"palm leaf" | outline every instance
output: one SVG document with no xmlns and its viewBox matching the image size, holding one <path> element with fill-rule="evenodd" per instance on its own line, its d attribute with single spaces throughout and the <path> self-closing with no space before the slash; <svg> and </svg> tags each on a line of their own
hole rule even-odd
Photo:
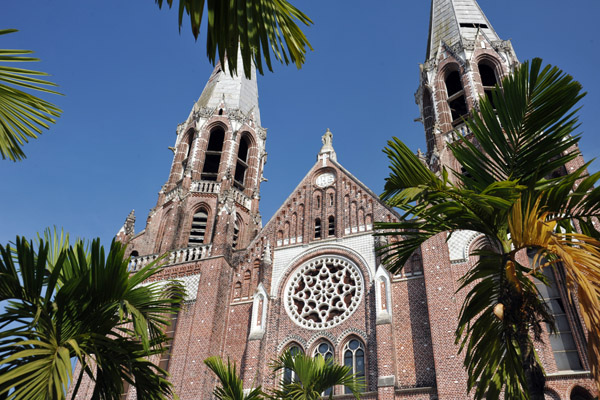
<svg viewBox="0 0 600 400">
<path fill-rule="evenodd" d="M 45 73 L 31 70 L 0 65 L 0 154 L 4 160 L 8 158 L 13 161 L 17 161 L 26 158 L 21 146 L 31 139 L 35 139 L 42 132 L 42 128 L 49 128 L 49 123 L 54 123 L 56 117 L 60 116 L 61 110 L 53 104 L 20 89 L 32 90 L 40 92 L 56 94 L 61 94 L 46 87 L 57 85 L 44 79 L 34 78 L 38 76 L 49 76 Z M 33 52 L 28 50 L 10 50 L 0 49 L 0 62 L 27 62 L 40 61 L 36 58 L 24 56 Z M 0 30 L 0 35 L 11 33 L 17 30 Z"/>
<path fill-rule="evenodd" d="M 305 25 L 313 24 L 310 18 L 285 0 L 248 0 L 244 1 L 186 0 L 179 0 L 178 12 L 180 29 L 183 24 L 184 12 L 189 16 L 193 36 L 197 39 L 203 22 L 205 7 L 207 15 L 205 24 L 207 31 L 207 41 L 206 48 L 208 57 L 213 66 L 218 58 L 222 66 L 228 64 L 231 75 L 237 75 L 238 59 L 241 55 L 245 77 L 251 78 L 253 63 L 263 75 L 263 57 L 269 71 L 272 71 L 271 51 L 275 60 L 285 64 L 294 63 L 299 69 L 304 62 L 307 48 L 313 50 L 306 37 L 297 25 L 296 20 Z M 174 0 L 154 0 L 160 9 L 166 3 L 169 8 L 173 6 Z M 228 62 L 224 63 L 227 55 Z"/>
</svg>

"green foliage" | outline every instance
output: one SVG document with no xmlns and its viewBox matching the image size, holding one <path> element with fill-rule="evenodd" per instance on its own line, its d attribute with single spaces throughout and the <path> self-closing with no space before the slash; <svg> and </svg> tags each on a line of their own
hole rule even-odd
<svg viewBox="0 0 600 400">
<path fill-rule="evenodd" d="M 292 370 L 296 378 L 293 382 L 282 380 L 279 387 L 269 393 L 263 392 L 260 387 L 251 390 L 248 394 L 244 395 L 243 390 L 243 383 L 237 374 L 235 365 L 228 360 L 227 365 L 217 356 L 208 358 L 204 362 L 215 374 L 219 379 L 221 386 L 215 388 L 214 393 L 215 397 L 220 400 L 257 400 L 261 399 L 280 400 L 316 400 L 321 398 L 323 392 L 338 385 L 343 385 L 350 389 L 356 399 L 360 399 L 360 394 L 365 388 L 364 378 L 352 374 L 350 367 L 337 365 L 331 360 L 325 360 L 320 354 L 313 358 L 302 354 L 295 354 L 287 351 L 271 364 L 273 371 L 277 374 L 284 370 Z M 333 396 L 333 392 L 329 397 Z"/>
<path fill-rule="evenodd" d="M 164 399 L 172 394 L 172 388 L 166 379 L 166 372 L 147 360 L 147 356 L 160 353 L 167 340 L 163 332 L 168 322 L 165 316 L 177 311 L 183 292 L 181 286 L 175 283 L 164 288 L 157 283 L 141 285 L 139 284 L 157 273 L 160 267 L 156 262 L 130 276 L 124 247 L 114 240 L 107 255 L 98 240 L 92 241 L 88 252 L 83 242 L 77 241 L 74 247 L 69 246 L 68 235 L 49 239 L 38 238 L 38 247 L 18 236 L 13 248 L 0 246 L 0 300 L 7 305 L 0 319 L 0 395 L 10 399 L 65 399 L 68 386 L 74 383 L 76 392 L 84 373 L 95 381 L 94 398 L 118 399 L 123 389 L 124 380 L 136 385 L 138 392 L 145 399 Z M 71 361 L 75 357 L 82 367 L 81 375 L 73 378 Z"/>
<path fill-rule="evenodd" d="M 350 367 L 338 365 L 331 360 L 326 360 L 320 355 L 313 357 L 300 353 L 295 355 L 288 351 L 281 355 L 278 359 L 273 362 L 272 367 L 275 372 L 287 369 L 294 372 L 296 379 L 291 382 L 282 380 L 279 388 L 273 392 L 272 399 L 315 400 L 320 399 L 323 392 L 337 385 L 343 385 L 350 389 L 356 398 L 360 399 L 360 393 L 364 388 L 364 380 L 360 377 L 353 375 Z M 332 398 L 333 390 L 329 397 Z"/>
<path fill-rule="evenodd" d="M 263 399 L 264 394 L 260 387 L 252 389 L 248 394 L 244 394 L 243 383 L 242 379 L 237 375 L 235 362 L 232 364 L 228 358 L 226 366 L 219 357 L 213 356 L 203 361 L 215 374 L 221 383 L 221 386 L 214 389 L 214 395 L 219 400 L 256 400 Z"/>
<path fill-rule="evenodd" d="M 206 50 L 209 60 L 214 64 L 218 56 L 222 66 L 227 55 L 229 70 L 232 75 L 237 74 L 238 47 L 241 51 L 245 76 L 250 78 L 253 59 L 259 73 L 263 73 L 263 57 L 268 70 L 272 72 L 271 51 L 274 59 L 285 64 L 294 63 L 299 69 L 305 61 L 306 48 L 313 49 L 307 39 L 295 22 L 297 20 L 306 25 L 313 23 L 306 15 L 285 0 L 233 0 L 229 1 L 201 0 L 179 0 L 178 12 L 180 30 L 183 23 L 184 12 L 189 15 L 193 35 L 197 40 L 206 8 L 207 40 Z M 154 0 L 161 9 L 165 2 L 171 8 L 175 0 Z"/>
<path fill-rule="evenodd" d="M 0 154 L 4 160 L 8 158 L 14 162 L 26 158 L 21 146 L 28 142 L 29 138 L 37 138 L 37 135 L 42 133 L 42 128 L 49 128 L 49 123 L 55 123 L 55 117 L 60 116 L 61 110 L 51 103 L 29 93 L 23 90 L 33 90 L 46 93 L 61 94 L 43 86 L 57 86 L 53 83 L 39 78 L 39 76 L 49 76 L 45 73 L 31 70 L 0 65 Z M 39 61 L 39 59 L 25 56 L 34 52 L 27 50 L 14 50 L 0 49 L 0 62 L 6 63 Z M 0 30 L 0 36 L 17 31 L 13 29 Z"/>
<path fill-rule="evenodd" d="M 600 215 L 600 188 L 593 188 L 600 178 L 600 174 L 587 175 L 587 164 L 569 175 L 550 178 L 551 174 L 579 155 L 576 145 L 580 137 L 574 133 L 578 126 L 575 107 L 584 94 L 579 83 L 556 67 L 543 67 L 540 59 L 534 59 L 521 65 L 492 92 L 493 104 L 485 97 L 480 99 L 480 112 L 465 122 L 471 134 L 451 144 L 450 149 L 465 171 L 461 173 L 444 169 L 435 175 L 398 139 L 391 140 L 385 150 L 391 164 L 382 199 L 404 212 L 399 223 L 375 223 L 381 237 L 398 237 L 379 250 L 387 266 L 394 273 L 400 270 L 415 250 L 431 237 L 444 231 L 471 230 L 485 234 L 487 248 L 477 253 L 479 261 L 461 280 L 460 290 L 468 291 L 459 318 L 456 340 L 465 356 L 465 366 L 469 375 L 468 390 L 473 390 L 477 398 L 498 398 L 503 390 L 505 399 L 529 399 L 533 371 L 540 368 L 531 339 L 539 339 L 541 322 L 552 320 L 529 275 L 541 276 L 539 270 L 519 264 L 515 258 L 516 251 L 526 248 L 538 248 L 545 258 L 564 261 L 569 281 L 583 286 L 580 302 L 586 306 L 584 313 L 590 334 L 590 360 L 596 360 L 599 313 L 593 308 L 598 300 L 597 285 L 584 285 L 583 276 L 597 278 L 600 274 L 598 262 L 600 234 L 592 222 Z M 574 234 L 575 220 L 586 235 Z M 557 232 L 552 229 L 556 224 L 563 230 Z"/>
</svg>

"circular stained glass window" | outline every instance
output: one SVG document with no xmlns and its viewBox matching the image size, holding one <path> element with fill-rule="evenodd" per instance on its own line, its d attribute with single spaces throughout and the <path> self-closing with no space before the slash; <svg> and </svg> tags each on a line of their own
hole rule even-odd
<svg viewBox="0 0 600 400">
<path fill-rule="evenodd" d="M 339 324 L 348 318 L 356 309 L 362 298 L 363 290 L 363 281 L 361 272 L 355 264 L 344 258 L 335 256 L 323 256 L 308 261 L 295 271 L 287 285 L 285 292 L 285 307 L 291 319 L 301 326 L 310 329 L 327 329 Z"/>
</svg>

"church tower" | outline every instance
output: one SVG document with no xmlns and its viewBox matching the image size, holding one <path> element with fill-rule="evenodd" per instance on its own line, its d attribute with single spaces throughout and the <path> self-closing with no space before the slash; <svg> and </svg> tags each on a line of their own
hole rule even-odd
<svg viewBox="0 0 600 400">
<path fill-rule="evenodd" d="M 518 65 L 518 60 L 510 42 L 499 37 L 475 0 L 432 0 L 429 33 L 427 44 L 425 63 L 420 65 L 420 84 L 415 96 L 425 130 L 427 150 L 425 157 L 428 165 L 433 171 L 439 171 L 442 165 L 460 171 L 460 167 L 447 148 L 447 144 L 456 140 L 455 130 L 468 137 L 468 131 L 462 120 L 478 110 L 480 97 L 488 94 L 495 84 L 499 82 Z"/>
<path fill-rule="evenodd" d="M 193 107 L 186 121 L 177 127 L 175 144 L 171 149 L 174 155 L 168 180 L 160 191 L 156 205 L 150 212 L 146 228 L 142 233 L 130 238 L 129 249 L 135 255 L 159 254 L 168 251 L 185 252 L 186 260 L 198 257 L 197 252 L 214 255 L 229 255 L 232 250 L 243 248 L 261 227 L 258 199 L 266 153 L 265 148 L 266 130 L 261 127 L 257 85 L 253 68 L 251 80 L 241 75 L 231 77 L 219 63 L 211 75 L 200 97 Z M 244 71 L 240 63 L 237 71 Z"/>
</svg>

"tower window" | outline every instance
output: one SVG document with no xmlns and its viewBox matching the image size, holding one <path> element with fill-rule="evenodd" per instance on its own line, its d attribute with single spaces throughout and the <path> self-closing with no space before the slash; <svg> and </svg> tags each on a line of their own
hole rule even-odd
<svg viewBox="0 0 600 400">
<path fill-rule="evenodd" d="M 455 126 L 462 122 L 462 117 L 467 115 L 468 111 L 466 101 L 464 90 L 461 81 L 460 75 L 458 71 L 453 71 L 446 76 L 445 82 L 447 91 L 448 99 L 447 101 L 451 112 L 452 120 L 452 124 Z"/>
<path fill-rule="evenodd" d="M 202 180 L 207 180 L 216 181 L 218 174 L 225 133 L 222 127 L 217 127 L 211 131 L 206 153 L 205 160 L 201 177 Z"/>
<path fill-rule="evenodd" d="M 245 189 L 244 188 L 245 182 L 245 177 L 248 166 L 247 162 L 249 146 L 247 137 L 243 136 L 240 141 L 236 166 L 234 177 L 234 185 L 241 190 Z"/>
<path fill-rule="evenodd" d="M 493 67 L 485 63 L 479 63 L 478 66 L 479 71 L 482 85 L 484 90 L 485 95 L 489 100 L 494 108 L 495 110 L 495 106 L 493 103 L 492 93 L 497 83 L 497 78 Z"/>
<path fill-rule="evenodd" d="M 332 216 L 330 216 L 328 220 L 328 236 L 335 236 L 335 218 Z"/>
<path fill-rule="evenodd" d="M 205 240 L 208 212 L 204 209 L 200 209 L 194 214 L 190 233 L 189 242 L 188 242 L 190 246 L 203 244 Z"/>
<path fill-rule="evenodd" d="M 186 144 L 187 148 L 185 151 L 186 156 L 185 157 L 182 161 L 182 165 L 184 170 L 185 170 L 189 162 L 190 157 L 192 150 L 194 132 L 195 131 L 191 130 L 187 133 L 187 135 L 184 142 Z"/>
<path fill-rule="evenodd" d="M 320 239 L 321 237 L 321 221 L 318 217 L 315 221 L 314 238 L 316 239 Z"/>
<path fill-rule="evenodd" d="M 355 339 L 351 339 L 344 347 L 344 365 L 350 367 L 352 374 L 356 374 L 357 378 L 361 378 L 364 379 L 365 375 L 365 359 L 364 355 L 365 355 L 364 345 L 359 340 Z M 352 393 L 348 387 L 345 387 L 345 393 L 348 394 Z"/>
</svg>

